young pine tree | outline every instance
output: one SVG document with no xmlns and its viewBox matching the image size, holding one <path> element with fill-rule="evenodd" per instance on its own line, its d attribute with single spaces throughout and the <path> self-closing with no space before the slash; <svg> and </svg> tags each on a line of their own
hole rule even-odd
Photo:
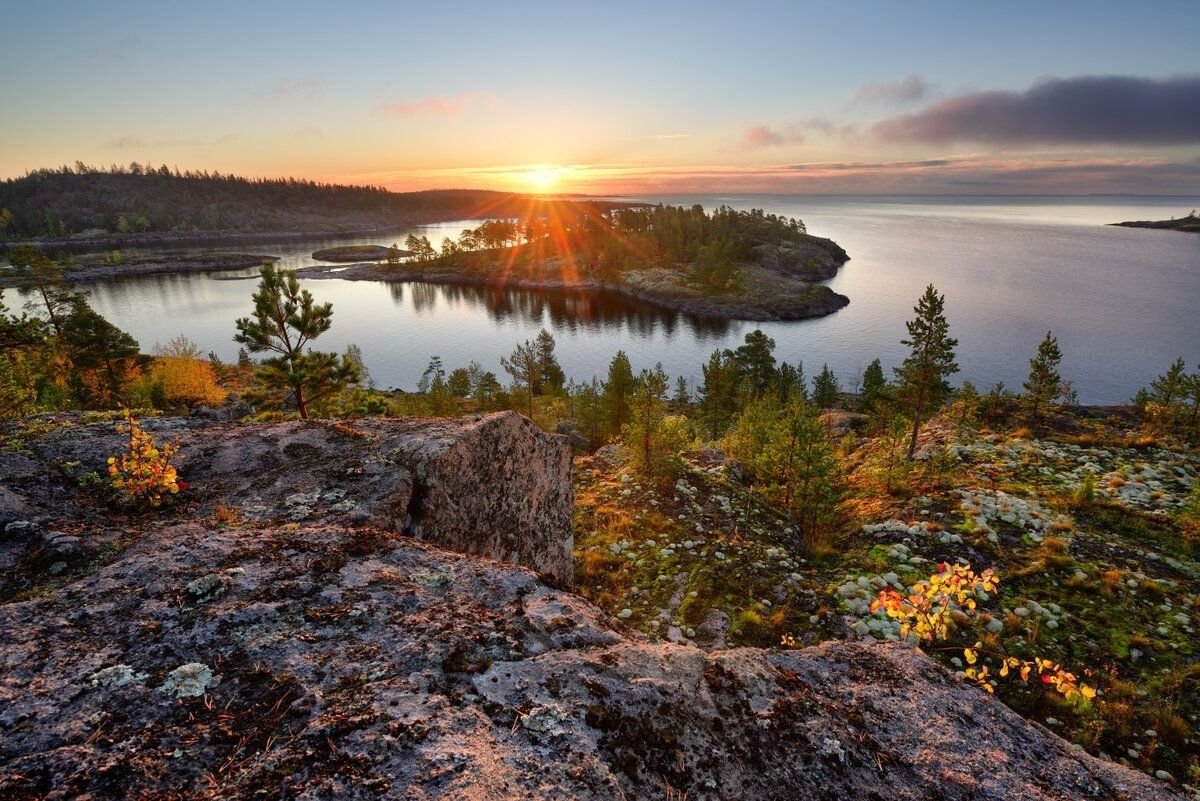
<svg viewBox="0 0 1200 801">
<path fill-rule="evenodd" d="M 1034 358 L 1030 360 L 1030 373 L 1024 384 L 1025 394 L 1024 398 L 1031 422 L 1035 424 L 1040 420 L 1041 412 L 1062 393 L 1063 383 L 1058 370 L 1063 355 L 1055 338 L 1049 330 L 1041 343 Z"/>
<path fill-rule="evenodd" d="M 273 353 L 256 365 L 256 375 L 263 385 L 274 390 L 287 390 L 293 395 L 301 419 L 308 419 L 309 404 L 335 393 L 358 380 L 356 365 L 344 356 L 312 350 L 308 345 L 331 327 L 332 303 L 317 304 L 308 290 L 302 290 L 294 270 L 277 270 L 272 264 L 264 264 L 260 271 L 260 282 L 253 296 L 255 309 L 253 317 L 238 319 L 235 324 L 238 332 L 233 339 L 253 353 Z"/>
<path fill-rule="evenodd" d="M 703 382 L 699 391 L 699 418 L 707 434 L 714 439 L 720 437 L 729 426 L 737 410 L 739 391 L 741 384 L 741 372 L 738 364 L 731 351 L 714 351 L 708 363 L 702 366 Z"/>
<path fill-rule="evenodd" d="M 1186 393 L 1187 384 L 1186 365 L 1185 360 L 1181 357 L 1175 360 L 1168 369 L 1166 373 L 1152 381 L 1148 395 L 1150 399 L 1162 407 L 1169 408 L 1181 401 Z"/>
<path fill-rule="evenodd" d="M 868 412 L 874 411 L 877 405 L 886 392 L 887 382 L 882 368 L 880 359 L 876 358 L 866 368 L 863 375 L 861 402 L 863 409 Z"/>
<path fill-rule="evenodd" d="M 814 378 L 812 399 L 815 406 L 819 409 L 828 409 L 836 405 L 838 398 L 839 388 L 836 376 L 826 363 L 818 375 Z"/>
<path fill-rule="evenodd" d="M 631 402 L 632 420 L 622 428 L 622 436 L 625 443 L 633 452 L 633 464 L 647 475 L 659 476 L 668 474 L 678 459 L 678 437 L 663 435 L 675 432 L 664 425 L 668 419 L 668 409 L 666 401 L 669 378 L 659 363 L 653 370 L 642 370 L 637 379 Z"/>
<path fill-rule="evenodd" d="M 608 436 L 619 433 L 624 425 L 630 421 L 630 401 L 636 382 L 630 361 L 624 351 L 619 350 L 610 363 L 606 380 L 603 384 L 602 399 Z"/>
<path fill-rule="evenodd" d="M 897 396 L 913 422 L 906 457 L 911 460 L 915 452 L 920 428 L 941 406 L 949 392 L 947 377 L 959 370 L 955 357 L 956 339 L 949 336 L 949 325 L 944 313 L 944 297 L 930 284 L 914 308 L 915 318 L 905 324 L 909 335 L 900 343 L 910 347 L 910 353 L 899 368 L 893 368 L 898 381 Z"/>
<path fill-rule="evenodd" d="M 537 343 L 529 340 L 515 348 L 507 358 L 501 357 L 501 364 L 505 371 L 512 377 L 515 391 L 526 394 L 528 416 L 532 419 L 534 412 L 534 398 L 543 381 L 543 363 Z"/>
<path fill-rule="evenodd" d="M 543 394 L 551 392 L 559 392 L 565 384 L 565 374 L 555 355 L 555 341 L 552 335 L 546 330 L 542 328 L 535 341 L 539 362 L 541 382 L 535 389 L 536 394 Z"/>
</svg>

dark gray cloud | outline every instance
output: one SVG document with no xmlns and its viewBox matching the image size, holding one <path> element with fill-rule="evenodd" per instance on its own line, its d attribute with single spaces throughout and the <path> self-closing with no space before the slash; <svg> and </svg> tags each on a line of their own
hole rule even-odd
<svg viewBox="0 0 1200 801">
<path fill-rule="evenodd" d="M 914 103 L 926 98 L 930 90 L 928 84 L 916 74 L 909 74 L 898 81 L 892 82 L 875 83 L 864 86 L 855 94 L 854 105 L 880 102 L 893 103 Z"/>
<path fill-rule="evenodd" d="M 1052 144 L 1103 144 L 1168 145 L 1200 142 L 1200 74 L 1159 79 L 1118 76 L 1089 76 L 1041 81 L 1024 92 L 992 91 L 968 94 L 941 101 L 916 112 L 883 120 L 875 125 L 873 131 L 884 140 L 943 144 L 960 141 L 1007 145 Z"/>
</svg>

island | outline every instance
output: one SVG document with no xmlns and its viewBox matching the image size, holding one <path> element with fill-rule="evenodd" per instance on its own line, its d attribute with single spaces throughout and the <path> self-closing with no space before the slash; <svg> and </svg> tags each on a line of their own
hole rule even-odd
<svg viewBox="0 0 1200 801">
<path fill-rule="evenodd" d="M 522 220 L 490 220 L 474 229 L 465 229 L 457 241 L 445 239 L 437 249 L 425 237 L 409 236 L 404 247 L 413 255 L 386 263 L 365 261 L 345 266 L 319 265 L 300 269 L 302 278 L 489 285 L 539 290 L 612 292 L 657 306 L 705 317 L 758 321 L 802 319 L 830 314 L 848 305 L 849 299 L 820 283 L 833 277 L 850 256 L 833 240 L 810 235 L 801 221 L 753 210 L 740 212 L 723 206 L 710 213 L 699 207 L 658 206 L 601 213 L 582 207 L 574 213 Z"/>
<path fill-rule="evenodd" d="M 341 263 L 348 263 L 361 262 L 365 260 L 380 261 L 399 258 L 413 255 L 412 252 L 393 247 L 388 247 L 377 245 L 348 245 L 321 249 L 311 254 L 314 260 Z"/>
<path fill-rule="evenodd" d="M 1196 210 L 1192 210 L 1189 214 L 1183 217 L 1157 221 L 1128 221 L 1110 224 L 1118 227 L 1145 228 L 1200 233 L 1200 218 L 1197 214 Z"/>
<path fill-rule="evenodd" d="M 65 281 L 72 284 L 87 283 L 121 277 L 238 271 L 257 267 L 265 263 L 273 263 L 278 260 L 277 256 L 243 253 L 211 252 L 177 253 L 117 249 L 105 252 L 63 256 L 58 259 Z M 10 251 L 5 257 L 12 264 L 0 267 L 0 288 L 18 288 L 33 285 L 32 273 L 28 268 L 29 260 L 22 256 L 22 245 Z M 24 246 L 25 252 L 31 249 Z"/>
</svg>

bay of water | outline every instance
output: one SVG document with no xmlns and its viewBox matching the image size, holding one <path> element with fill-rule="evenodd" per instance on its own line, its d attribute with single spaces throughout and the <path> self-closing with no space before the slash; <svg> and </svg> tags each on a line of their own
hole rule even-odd
<svg viewBox="0 0 1200 801">
<path fill-rule="evenodd" d="M 1052 329 L 1064 352 L 1062 372 L 1086 403 L 1124 403 L 1179 355 L 1193 365 L 1200 361 L 1200 235 L 1104 226 L 1106 222 L 1179 216 L 1200 205 L 1200 198 L 985 198 L 736 196 L 638 198 L 658 202 L 757 208 L 803 219 L 811 233 L 836 239 L 852 257 L 828 285 L 850 298 L 850 306 L 826 318 L 786 323 L 726 322 L 696 319 L 618 298 L 486 288 L 317 280 L 304 282 L 320 301 L 334 302 L 334 326 L 316 344 L 331 350 L 358 343 L 377 386 L 413 389 L 431 355 L 451 368 L 475 360 L 507 381 L 498 360 L 545 326 L 556 338 L 558 356 L 568 375 L 581 380 L 604 374 L 615 351 L 625 349 L 636 369 L 661 362 L 669 373 L 700 382 L 700 366 L 714 349 L 737 346 L 746 333 L 759 327 L 775 339 L 777 359 L 803 363 L 810 377 L 827 362 L 845 386 L 876 356 L 889 368 L 898 365 L 907 350 L 899 343 L 917 297 L 930 282 L 945 294 L 952 334 L 958 338 L 959 381 L 969 378 L 984 390 L 996 382 L 1019 389 L 1040 338 Z M 235 357 L 234 320 L 251 312 L 252 280 L 227 280 L 246 273 L 128 278 L 88 285 L 96 309 L 137 338 L 145 351 L 180 334 L 227 359 Z M 328 244 L 404 242 L 405 231 L 383 236 L 245 244 L 226 249 L 280 255 L 288 268 L 312 264 L 309 253 Z M 415 228 L 436 243 L 475 223 L 463 222 Z"/>
</svg>

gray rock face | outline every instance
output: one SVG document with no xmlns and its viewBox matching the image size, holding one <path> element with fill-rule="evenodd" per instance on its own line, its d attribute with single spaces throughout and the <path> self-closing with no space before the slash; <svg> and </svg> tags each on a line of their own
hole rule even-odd
<svg viewBox="0 0 1200 801">
<path fill-rule="evenodd" d="M 147 526 L 117 560 L 53 593 L 0 609 L 0 798 L 117 799 L 128 797 L 358 799 L 595 799 L 685 797 L 693 799 L 1108 799 L 1179 799 L 1169 786 L 1137 772 L 1091 758 L 902 645 L 840 643 L 797 651 L 746 649 L 710 652 L 684 645 L 657 644 L 627 632 L 588 602 L 544 584 L 529 570 L 453 553 L 376 528 L 265 526 L 221 527 L 187 522 Z M 215 573 L 227 590 L 202 602 L 187 590 Z"/>
<path fill-rule="evenodd" d="M 366 525 L 413 536 L 454 550 L 525 565 L 567 584 L 572 574 L 570 447 L 564 437 L 545 434 L 520 415 L 509 412 L 459 420 L 373 419 L 344 424 L 298 422 L 244 425 L 178 418 L 146 419 L 142 426 L 161 439 L 177 439 L 181 447 L 180 476 L 188 485 L 184 506 L 173 511 L 191 518 L 212 516 L 219 509 L 226 518 L 267 523 Z M 120 451 L 124 443 L 112 423 L 64 427 L 31 442 L 26 453 L 0 451 L 0 483 L 5 489 L 0 510 L 0 531 L 11 519 L 40 520 L 47 531 L 55 520 L 102 523 L 94 499 L 80 490 L 77 477 L 95 471 L 104 476 L 107 458 Z M 9 535 L 0 541 L 0 568 L 17 563 L 32 539 Z M 65 558 L 78 541 L 66 535 L 46 540 L 45 557 Z"/>
</svg>

